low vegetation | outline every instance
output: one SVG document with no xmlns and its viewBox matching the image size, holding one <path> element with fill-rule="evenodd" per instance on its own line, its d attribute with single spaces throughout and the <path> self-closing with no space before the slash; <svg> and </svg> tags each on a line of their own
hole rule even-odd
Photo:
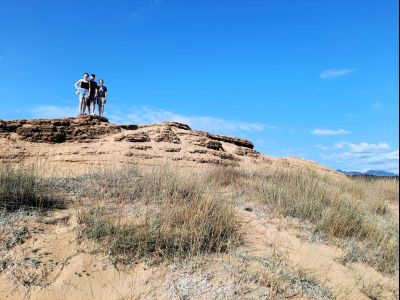
<svg viewBox="0 0 400 300">
<path fill-rule="evenodd" d="M 134 259 L 146 258 L 159 259 L 190 256 L 202 253 L 218 252 L 225 251 L 233 244 L 237 243 L 239 236 L 239 225 L 236 219 L 233 206 L 228 203 L 215 189 L 212 183 L 206 181 L 204 177 L 199 174 L 182 173 L 165 169 L 155 169 L 148 172 L 140 172 L 136 169 L 126 169 L 110 173 L 106 172 L 97 174 L 92 178 L 88 178 L 91 187 L 85 191 L 85 196 L 98 197 L 108 201 L 112 199 L 120 204 L 116 207 L 104 205 L 95 207 L 90 206 L 80 212 L 79 220 L 84 226 L 83 235 L 101 243 L 103 248 L 117 260 L 123 262 L 130 262 Z M 110 190 L 110 186 L 114 187 L 113 191 L 106 192 L 102 189 Z"/>
<path fill-rule="evenodd" d="M 48 181 L 38 176 L 33 167 L 27 168 L 14 168 L 5 164 L 0 166 L 0 210 L 7 211 L 15 211 L 21 209 L 32 208 L 41 209 L 45 209 L 58 207 L 59 208 L 63 206 L 64 202 L 63 198 L 56 194 L 53 188 Z"/>
<path fill-rule="evenodd" d="M 148 168 L 127 166 L 121 169 L 111 169 L 72 178 L 43 178 L 37 175 L 34 168 L 13 168 L 3 164 L 0 168 L 0 209 L 5 217 L 0 220 L 0 236 L 3 240 L 0 249 L 7 251 L 26 240 L 32 230 L 27 227 L 19 226 L 24 215 L 19 213 L 25 209 L 40 212 L 50 208 L 63 207 L 66 197 L 73 197 L 74 205 L 78 206 L 79 241 L 92 243 L 98 251 L 108 254 L 114 263 L 131 264 L 140 260 L 149 264 L 207 254 L 228 252 L 235 256 L 243 243 L 239 207 L 250 207 L 250 202 L 271 216 L 295 218 L 309 224 L 318 240 L 333 243 L 345 251 L 340 263 L 347 264 L 357 262 L 365 263 L 386 274 L 397 275 L 399 267 L 399 224 L 398 220 L 399 182 L 395 179 L 372 180 L 320 173 L 314 170 L 299 167 L 283 168 L 276 167 L 247 169 L 226 166 L 200 170 L 181 170 L 167 166 Z M 332 299 L 334 295 L 309 274 L 295 271 L 281 261 L 277 264 L 268 257 L 242 255 L 243 266 L 260 264 L 261 274 L 243 273 L 239 279 L 261 285 L 268 281 L 275 296 L 300 292 L 321 299 Z"/>
<path fill-rule="evenodd" d="M 351 240 L 364 250 L 363 261 L 383 272 L 394 274 L 398 272 L 399 262 L 399 239 L 398 216 L 391 211 L 388 206 L 395 204 L 398 208 L 399 196 L 399 183 L 397 179 L 382 179 L 373 181 L 361 178 L 334 177 L 320 174 L 313 170 L 292 167 L 294 168 L 270 168 L 262 170 L 245 171 L 239 172 L 235 169 L 216 170 L 213 175 L 226 173 L 236 193 L 244 202 L 252 199 L 276 212 L 281 215 L 293 217 L 308 221 L 314 224 L 316 233 L 321 232 L 338 242 Z M 226 181 L 221 181 L 220 186 L 226 186 Z M 241 180 L 243 184 L 238 184 Z M 239 194 L 238 189 L 242 190 Z"/>
</svg>

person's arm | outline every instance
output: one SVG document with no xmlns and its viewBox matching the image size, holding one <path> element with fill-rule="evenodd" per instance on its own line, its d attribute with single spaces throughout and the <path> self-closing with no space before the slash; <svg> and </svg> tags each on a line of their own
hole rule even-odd
<svg viewBox="0 0 400 300">
<path fill-rule="evenodd" d="M 107 97 L 107 89 L 105 92 L 105 98 L 104 96 L 105 100 L 104 98 L 104 103 L 106 103 Z"/>
<path fill-rule="evenodd" d="M 88 96 L 90 99 L 91 89 L 91 85 L 92 85 L 90 81 L 89 82 L 89 87 Z"/>
<path fill-rule="evenodd" d="M 80 78 L 75 84 L 75 88 L 78 89 L 80 89 L 80 84 L 82 80 Z"/>
</svg>

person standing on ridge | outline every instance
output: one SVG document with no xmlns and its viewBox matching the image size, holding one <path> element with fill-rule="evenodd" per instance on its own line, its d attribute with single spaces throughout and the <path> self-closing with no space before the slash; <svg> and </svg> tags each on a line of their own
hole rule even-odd
<svg viewBox="0 0 400 300">
<path fill-rule="evenodd" d="M 95 80 L 95 74 L 91 74 L 90 76 L 89 87 L 89 93 L 88 104 L 87 102 L 88 107 L 89 115 L 91 114 L 90 111 L 90 104 L 92 107 L 92 114 L 95 114 L 95 103 L 97 95 L 97 84 Z"/>
<path fill-rule="evenodd" d="M 100 78 L 99 83 L 97 89 L 97 98 L 98 112 L 99 116 L 104 116 L 104 106 L 106 103 L 107 92 L 107 88 L 108 87 L 104 86 L 104 80 Z"/>
<path fill-rule="evenodd" d="M 89 97 L 89 81 L 87 80 L 89 76 L 90 75 L 86 72 L 85 72 L 82 79 L 78 80 L 75 84 L 76 89 L 78 90 L 77 93 L 79 96 L 80 101 L 79 108 L 79 114 L 85 114 L 87 101 Z M 89 109 L 89 114 L 90 112 L 90 107 Z"/>
</svg>

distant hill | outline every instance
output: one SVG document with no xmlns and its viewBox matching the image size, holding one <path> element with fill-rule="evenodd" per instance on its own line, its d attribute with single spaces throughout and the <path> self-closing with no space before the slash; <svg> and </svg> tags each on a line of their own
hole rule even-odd
<svg viewBox="0 0 400 300">
<path fill-rule="evenodd" d="M 347 175 L 352 175 L 350 176 L 357 175 L 367 175 L 371 176 L 388 177 L 397 177 L 400 175 L 398 174 L 397 174 L 380 170 L 369 170 L 365 172 L 349 171 L 345 171 L 338 169 L 337 170 L 337 171 Z"/>
</svg>

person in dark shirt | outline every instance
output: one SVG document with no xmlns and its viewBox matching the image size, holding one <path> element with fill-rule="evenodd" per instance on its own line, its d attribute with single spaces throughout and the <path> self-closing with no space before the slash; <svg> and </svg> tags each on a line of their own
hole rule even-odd
<svg viewBox="0 0 400 300">
<path fill-rule="evenodd" d="M 99 116 L 103 116 L 104 114 L 104 106 L 106 102 L 107 94 L 107 88 L 108 87 L 104 86 L 104 80 L 100 78 L 99 83 L 97 89 L 97 98 L 98 112 Z"/>
<path fill-rule="evenodd" d="M 90 76 L 89 87 L 89 96 L 87 106 L 88 106 L 89 116 L 90 114 L 90 106 L 92 106 L 92 113 L 95 114 L 95 103 L 97 95 L 97 84 L 95 80 L 95 74 L 91 74 Z"/>
</svg>

